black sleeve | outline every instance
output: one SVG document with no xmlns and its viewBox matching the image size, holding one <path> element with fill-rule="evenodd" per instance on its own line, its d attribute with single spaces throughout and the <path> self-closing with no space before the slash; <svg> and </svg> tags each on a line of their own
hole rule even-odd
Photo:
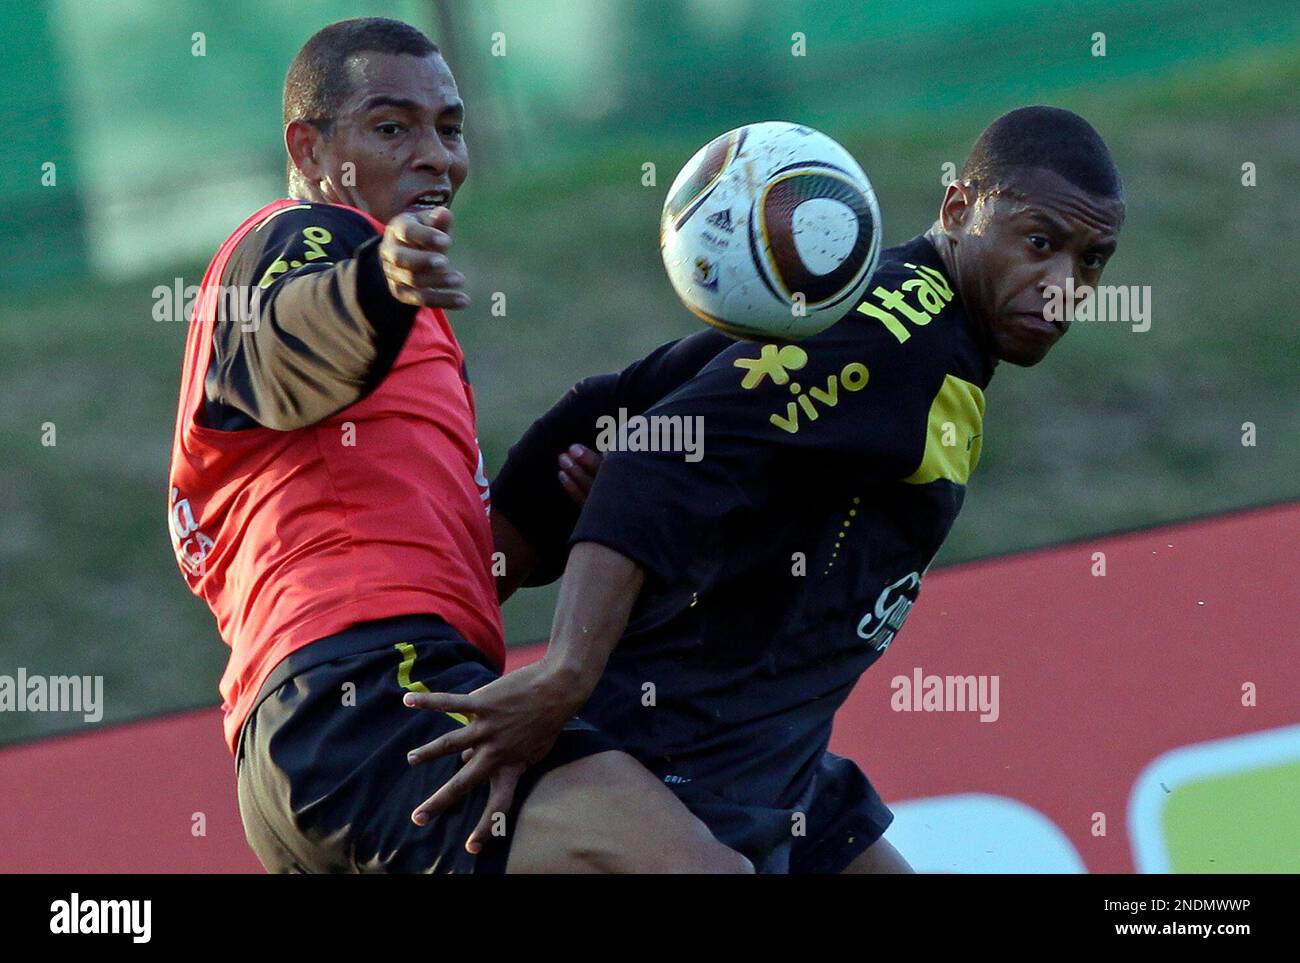
<svg viewBox="0 0 1300 963">
<path fill-rule="evenodd" d="M 589 540 L 603 544 L 633 559 L 662 584 L 676 580 L 722 518 L 737 512 L 770 508 L 784 498 L 816 498 L 824 488 L 824 472 L 836 472 L 836 481 L 864 485 L 908 476 L 924 454 L 930 405 L 943 383 L 946 359 L 927 355 L 922 344 L 902 346 L 884 328 L 847 321 L 798 345 L 735 343 L 679 389 L 646 411 L 646 416 L 697 418 L 704 445 L 691 459 L 675 452 L 621 451 L 606 456 L 569 544 Z"/>
<path fill-rule="evenodd" d="M 580 512 L 558 481 L 557 457 L 572 444 L 579 443 L 594 449 L 598 433 L 597 420 L 604 415 L 616 416 L 621 407 L 631 414 L 640 414 L 679 387 L 734 341 L 716 332 L 706 331 L 664 345 L 620 372 L 590 377 L 574 385 L 548 412 L 538 419 L 512 448 L 491 487 L 493 508 L 509 519 L 540 558 L 539 565 L 524 585 L 541 585 L 561 575 L 567 556 L 567 542 Z"/>
<path fill-rule="evenodd" d="M 213 351 L 205 382 L 204 424 L 229 431 L 256 425 L 287 431 L 318 422 L 358 401 L 378 384 L 399 353 L 417 310 L 390 297 L 377 252 L 382 238 L 365 219 L 354 212 L 326 204 L 305 204 L 279 212 L 245 237 L 232 254 L 223 277 L 223 298 L 213 333 Z"/>
</svg>

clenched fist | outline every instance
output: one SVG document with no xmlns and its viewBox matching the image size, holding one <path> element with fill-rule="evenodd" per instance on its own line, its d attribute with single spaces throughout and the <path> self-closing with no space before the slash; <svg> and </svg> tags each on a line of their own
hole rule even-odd
<svg viewBox="0 0 1300 963">
<path fill-rule="evenodd" d="M 461 289 L 465 277 L 451 267 L 447 253 L 451 245 L 452 214 L 446 207 L 437 207 L 416 213 L 405 212 L 396 216 L 388 224 L 378 252 L 391 294 L 398 300 L 407 304 L 447 309 L 465 308 L 471 301 Z"/>
</svg>

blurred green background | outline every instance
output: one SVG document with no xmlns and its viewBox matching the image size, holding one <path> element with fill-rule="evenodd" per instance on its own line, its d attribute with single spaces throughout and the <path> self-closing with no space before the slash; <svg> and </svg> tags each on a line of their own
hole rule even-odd
<svg viewBox="0 0 1300 963">
<path fill-rule="evenodd" d="M 476 305 L 454 317 L 480 401 L 480 440 L 491 468 L 536 415 L 582 375 L 621 367 L 660 342 L 696 331 L 697 322 L 676 302 L 658 261 L 657 222 L 665 191 L 681 164 L 714 133 L 757 119 L 791 119 L 821 127 L 855 152 L 877 187 L 889 245 L 921 233 L 936 216 L 945 162 L 958 166 L 983 126 L 1013 106 L 1046 102 L 1082 112 L 1110 143 L 1126 183 L 1129 217 L 1107 283 L 1151 285 L 1153 325 L 1139 334 L 1123 323 L 1079 325 L 1047 363 L 1029 371 L 1002 366 L 989 391 L 984 457 L 939 565 L 1130 527 L 1297 497 L 1300 472 L 1294 253 L 1300 210 L 1294 183 L 1300 152 L 1300 5 L 1282 0 L 1095 3 L 693 0 L 555 0 L 401 3 L 268 0 L 88 3 L 50 0 L 0 8 L 5 83 L 0 98 L 7 139 L 0 169 L 0 672 L 105 675 L 105 723 L 213 702 L 226 651 L 205 606 L 188 593 L 172 559 L 165 523 L 165 485 L 185 325 L 152 320 L 155 285 L 196 284 L 217 244 L 249 213 L 284 191 L 279 88 L 291 57 L 316 28 L 351 15 L 393 15 L 421 26 L 445 51 L 467 102 L 472 175 L 457 202 L 457 259 Z M 506 604 L 507 635 L 515 643 L 545 637 L 554 593 L 539 589 Z M 0 743 L 82 726 L 79 715 L 0 713 Z M 507 316 L 490 316 L 492 292 L 507 294 Z M 1242 423 L 1256 425 L 1257 445 L 1242 446 Z M 656 165 L 656 186 L 642 186 L 643 163 Z M 41 445 L 44 424 L 56 425 L 57 445 Z M 1257 186 L 1242 185 L 1245 164 L 1255 164 Z M 806 55 L 792 56 L 795 32 L 805 36 Z"/>
</svg>

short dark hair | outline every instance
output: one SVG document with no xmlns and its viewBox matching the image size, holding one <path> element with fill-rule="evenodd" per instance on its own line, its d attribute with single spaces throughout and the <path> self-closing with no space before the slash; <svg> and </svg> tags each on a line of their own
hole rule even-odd
<svg viewBox="0 0 1300 963">
<path fill-rule="evenodd" d="M 1102 197 L 1123 200 L 1124 195 L 1119 173 L 1108 149 L 1097 131 L 1083 118 L 1068 110 L 1046 106 L 1029 106 L 1010 111 L 998 118 L 984 130 L 974 145 L 962 168 L 961 179 L 971 180 L 980 194 L 1001 184 L 1017 169 L 1041 168 L 1053 171 L 1079 188 Z"/>
<path fill-rule="evenodd" d="M 371 17 L 349 19 L 330 24 L 314 34 L 299 51 L 288 70 L 283 91 L 283 121 L 286 126 L 293 121 L 310 122 L 328 136 L 336 113 L 350 92 L 346 68 L 348 59 L 363 51 L 423 57 L 440 52 L 438 47 L 416 27 L 398 20 Z M 290 157 L 287 169 L 292 192 L 297 171 Z"/>
</svg>

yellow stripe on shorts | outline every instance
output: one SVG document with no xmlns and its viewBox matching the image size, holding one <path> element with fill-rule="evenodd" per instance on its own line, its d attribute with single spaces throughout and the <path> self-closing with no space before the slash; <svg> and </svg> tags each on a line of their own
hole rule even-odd
<svg viewBox="0 0 1300 963">
<path fill-rule="evenodd" d="M 411 681 L 411 671 L 417 659 L 416 647 L 409 643 L 396 643 L 394 646 L 403 657 L 403 661 L 399 664 L 397 679 L 400 686 L 407 691 L 419 693 L 430 693 L 429 689 L 422 681 Z M 469 720 L 465 715 L 454 712 L 445 712 L 446 715 L 456 720 L 462 725 L 468 725 Z"/>
</svg>

